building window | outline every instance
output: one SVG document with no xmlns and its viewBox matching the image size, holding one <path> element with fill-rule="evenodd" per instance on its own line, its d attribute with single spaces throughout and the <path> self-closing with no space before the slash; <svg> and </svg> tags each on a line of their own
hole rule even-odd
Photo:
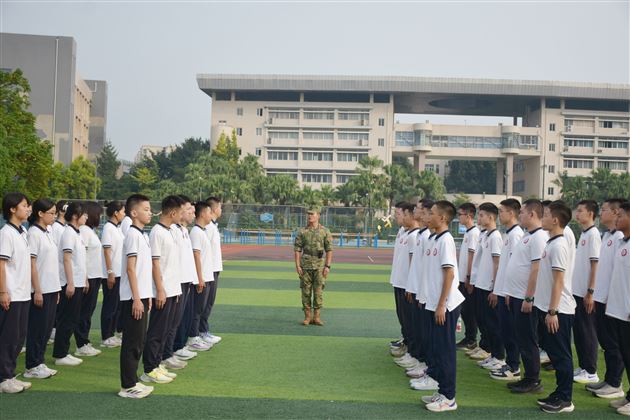
<svg viewBox="0 0 630 420">
<path fill-rule="evenodd" d="M 269 118 L 286 119 L 298 119 L 299 117 L 299 112 L 297 111 L 282 111 L 279 110 L 275 111 L 269 111 Z"/>
<path fill-rule="evenodd" d="M 290 139 L 297 140 L 300 134 L 296 131 L 270 131 L 269 133 L 268 131 L 269 138 L 274 139 Z"/>
<path fill-rule="evenodd" d="M 610 138 L 603 138 L 603 137 L 598 139 L 598 147 L 612 149 L 628 149 L 628 141 L 626 140 Z"/>
<path fill-rule="evenodd" d="M 551 152 L 555 152 L 555 143 L 550 143 L 549 146 L 549 151 Z"/>
<path fill-rule="evenodd" d="M 523 180 L 519 180 L 521 181 L 514 181 L 513 184 L 513 192 L 516 193 L 522 192 L 525 191 L 525 181 Z"/>
<path fill-rule="evenodd" d="M 525 171 L 525 161 L 523 160 L 517 160 L 519 161 L 514 161 L 513 166 L 513 171 L 516 173 Z"/>
<path fill-rule="evenodd" d="M 564 159 L 564 168 L 573 169 L 593 169 L 593 160 L 581 159 Z"/>
<path fill-rule="evenodd" d="M 378 121 L 378 125 L 381 126 L 385 126 L 385 119 L 383 118 L 379 118 Z"/>
<path fill-rule="evenodd" d="M 551 174 L 555 173 L 555 165 L 549 165 L 548 168 L 548 173 L 552 173 Z"/>
<path fill-rule="evenodd" d="M 440 172 L 439 168 L 439 164 L 425 164 L 425 170 L 428 171 L 433 172 L 437 174 L 441 173 Z"/>
<path fill-rule="evenodd" d="M 304 118 L 307 119 L 332 120 L 334 119 L 334 112 L 332 111 L 305 111 L 304 114 Z"/>
<path fill-rule="evenodd" d="M 547 191 L 548 195 L 554 195 L 554 187 L 548 187 L 548 190 Z"/>
<path fill-rule="evenodd" d="M 623 121 L 605 120 L 599 122 L 599 127 L 604 128 L 613 128 L 628 129 L 629 125 L 628 126 L 628 122 Z"/>
<path fill-rule="evenodd" d="M 236 109 L 237 116 L 243 116 L 243 109 L 244 108 L 240 107 Z"/>
<path fill-rule="evenodd" d="M 305 173 L 303 174 L 302 175 L 302 180 L 303 182 L 312 183 L 332 183 L 332 174 L 325 174 L 309 173 Z"/>
<path fill-rule="evenodd" d="M 261 136 L 262 134 L 262 128 L 258 127 L 257 129 L 256 127 L 256 134 L 257 136 Z"/>
<path fill-rule="evenodd" d="M 333 159 L 333 153 L 331 152 L 303 152 L 303 160 L 308 161 L 332 161 Z"/>
<path fill-rule="evenodd" d="M 363 158 L 368 156 L 368 154 L 366 153 L 350 153 L 338 152 L 337 155 L 337 161 L 342 162 L 357 162 Z"/>
<path fill-rule="evenodd" d="M 292 160 L 294 161 L 298 159 L 298 152 L 278 151 L 268 151 L 268 157 L 267 155 L 268 160 Z"/>
<path fill-rule="evenodd" d="M 303 138 L 306 140 L 333 140 L 334 136 L 334 132 L 322 132 L 308 131 L 304 131 L 303 134 Z"/>
<path fill-rule="evenodd" d="M 369 112 L 361 111 L 339 111 L 338 114 L 338 119 L 341 120 L 354 120 L 365 121 L 367 126 L 367 123 L 369 123 Z"/>
<path fill-rule="evenodd" d="M 336 177 L 337 183 L 343 184 L 344 183 L 348 182 L 353 175 L 351 174 L 337 174 Z"/>
<path fill-rule="evenodd" d="M 243 130 L 242 128 L 236 128 L 236 133 L 238 136 L 242 136 Z"/>
<path fill-rule="evenodd" d="M 341 140 L 363 140 L 367 141 L 369 137 L 369 133 L 359 132 L 338 132 L 338 139 Z"/>
<path fill-rule="evenodd" d="M 598 163 L 598 168 L 603 169 L 616 170 L 627 171 L 628 169 L 628 165 L 627 161 L 615 160 L 599 160 Z"/>
<path fill-rule="evenodd" d="M 414 132 L 412 131 L 396 131 L 395 134 L 395 142 L 396 146 L 412 146 L 414 142 Z"/>
<path fill-rule="evenodd" d="M 257 112 L 256 110 L 257 116 L 263 116 L 263 108 L 257 108 Z"/>
<path fill-rule="evenodd" d="M 550 125 L 549 123 L 549 131 L 555 131 L 556 127 L 555 129 L 555 123 L 551 123 Z"/>
<path fill-rule="evenodd" d="M 378 146 L 380 147 L 384 147 L 385 145 L 385 139 L 383 138 L 379 138 L 378 141 Z"/>
<path fill-rule="evenodd" d="M 256 156 L 261 156 L 262 154 L 262 149 L 260 148 L 256 148 L 255 151 Z"/>
<path fill-rule="evenodd" d="M 567 147 L 575 147 L 588 148 L 592 148 L 595 142 L 591 139 L 577 138 L 565 138 L 564 141 L 564 146 Z"/>
</svg>

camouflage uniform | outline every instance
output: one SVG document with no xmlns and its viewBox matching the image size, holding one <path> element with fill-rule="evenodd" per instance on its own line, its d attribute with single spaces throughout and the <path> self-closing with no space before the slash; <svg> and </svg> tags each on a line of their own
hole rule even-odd
<svg viewBox="0 0 630 420">
<path fill-rule="evenodd" d="M 298 233 L 295 240 L 294 247 L 294 252 L 302 252 L 301 261 L 301 266 L 303 274 L 300 278 L 300 285 L 302 293 L 302 301 L 303 309 L 309 308 L 318 309 L 322 307 L 323 298 L 322 296 L 325 285 L 325 280 L 323 276 L 324 260 L 324 252 L 328 252 L 332 251 L 332 236 L 329 230 L 319 224 L 316 228 L 302 228 Z"/>
</svg>

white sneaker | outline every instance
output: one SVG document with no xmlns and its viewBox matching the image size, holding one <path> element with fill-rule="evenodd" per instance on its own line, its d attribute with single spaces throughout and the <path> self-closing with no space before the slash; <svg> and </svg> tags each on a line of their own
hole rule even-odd
<svg viewBox="0 0 630 420">
<path fill-rule="evenodd" d="M 573 374 L 574 377 L 577 376 L 581 375 L 584 371 L 582 368 L 579 367 L 574 369 Z"/>
<path fill-rule="evenodd" d="M 20 351 L 20 355 L 21 354 L 26 352 L 26 347 L 24 346 L 23 345 Z"/>
<path fill-rule="evenodd" d="M 609 405 L 613 408 L 617 409 L 624 406 L 625 405 L 630 404 L 630 400 L 629 400 L 625 398 L 622 399 L 614 400 L 609 403 Z"/>
<path fill-rule="evenodd" d="M 112 337 L 111 337 L 115 342 L 118 345 L 116 346 L 121 346 L 122 344 L 122 338 L 115 335 Z M 140 384 L 144 386 L 144 385 L 140 383 Z"/>
<path fill-rule="evenodd" d="M 141 386 L 138 382 L 135 387 L 125 389 L 121 389 L 118 395 L 121 397 L 125 398 L 140 399 L 146 397 L 153 391 L 146 389 L 150 387 Z"/>
<path fill-rule="evenodd" d="M 82 360 L 75 358 L 69 354 L 63 358 L 61 358 L 55 359 L 55 364 L 59 366 L 77 366 L 81 364 Z"/>
<path fill-rule="evenodd" d="M 539 355 L 541 364 L 550 363 L 550 359 L 546 351 L 542 350 L 540 350 Z"/>
<path fill-rule="evenodd" d="M 46 369 L 51 375 L 52 376 L 56 375 L 58 372 L 57 370 L 49 368 L 47 365 L 43 364 L 42 364 L 44 369 Z"/>
<path fill-rule="evenodd" d="M 33 368 L 29 369 L 28 369 L 24 372 L 23 376 L 26 378 L 40 379 L 44 379 L 48 378 L 52 376 L 48 369 L 42 364 L 41 364 Z"/>
<path fill-rule="evenodd" d="M 210 344 L 204 341 L 201 337 L 197 336 L 198 337 L 192 337 L 188 339 L 187 346 L 190 351 L 205 351 L 209 350 L 212 346 L 212 344 Z"/>
<path fill-rule="evenodd" d="M 209 333 L 202 333 L 200 335 L 203 341 L 212 345 L 218 344 L 222 339 L 220 336 L 213 335 Z"/>
<path fill-rule="evenodd" d="M 574 379 L 573 377 L 574 382 L 585 384 L 591 383 L 595 383 L 599 382 L 599 378 L 597 374 L 598 373 L 591 374 L 586 371 L 587 370 L 582 370 L 582 372 L 578 375 L 574 375 Z"/>
<path fill-rule="evenodd" d="M 152 382 L 156 383 L 163 384 L 169 383 L 173 381 L 173 379 L 162 374 L 158 368 L 155 369 L 148 373 L 143 373 L 140 378 L 141 381 L 146 382 Z"/>
<path fill-rule="evenodd" d="M 185 368 L 187 366 L 187 362 L 181 360 L 174 356 L 171 356 L 171 357 L 163 361 L 164 366 L 168 369 L 172 369 L 176 370 Z"/>
<path fill-rule="evenodd" d="M 117 339 L 117 338 L 113 336 L 111 337 L 110 337 L 105 340 L 103 340 L 100 346 L 106 348 L 115 348 L 121 346 L 122 342 Z M 132 389 L 134 388 L 130 388 L 128 389 Z"/>
<path fill-rule="evenodd" d="M 177 374 L 172 372 L 169 372 L 165 366 L 163 365 L 165 364 L 160 364 L 157 369 L 158 369 L 161 374 L 172 379 L 175 379 L 177 376 Z"/>
<path fill-rule="evenodd" d="M 408 353 L 406 353 L 400 357 L 399 357 L 393 359 L 395 363 L 398 362 L 408 361 L 414 358 Z"/>
<path fill-rule="evenodd" d="M 1 382 L 0 385 L 0 393 L 4 393 L 13 394 L 18 393 L 24 391 L 24 387 L 17 382 L 13 377 L 12 379 L 8 379 Z"/>
<path fill-rule="evenodd" d="M 478 350 L 470 355 L 469 357 L 474 360 L 482 360 L 486 359 L 492 355 L 481 348 L 479 347 L 478 346 Z"/>
<path fill-rule="evenodd" d="M 32 383 L 19 380 L 17 377 L 14 377 L 13 379 L 18 385 L 22 386 L 24 390 L 30 389 L 32 385 Z"/>
<path fill-rule="evenodd" d="M 446 397 L 441 394 L 439 394 L 434 401 L 426 405 L 427 409 L 433 412 L 453 411 L 457 409 L 457 405 L 455 399 L 451 400 L 447 399 Z"/>
<path fill-rule="evenodd" d="M 439 384 L 436 380 L 427 375 L 425 375 L 420 378 L 411 380 L 410 385 L 411 388 L 416 390 L 429 391 L 438 390 Z"/>
<path fill-rule="evenodd" d="M 151 392 L 155 389 L 154 388 L 153 386 L 149 386 L 145 385 L 140 382 L 139 382 L 135 384 L 137 385 L 136 386 L 149 392 Z"/>
<path fill-rule="evenodd" d="M 605 385 L 598 389 L 591 392 L 596 396 L 600 398 L 611 399 L 616 398 L 620 398 L 625 396 L 625 392 L 621 386 L 616 388 L 612 386 L 605 382 Z"/>
<path fill-rule="evenodd" d="M 480 361 L 477 362 L 477 365 L 481 367 L 482 367 L 486 364 L 492 361 L 493 357 L 491 356 L 489 356 L 484 359 Z"/>
<path fill-rule="evenodd" d="M 174 355 L 181 360 L 188 360 L 193 358 L 197 356 L 198 355 L 195 351 L 190 351 L 186 346 L 174 352 Z"/>
<path fill-rule="evenodd" d="M 406 370 L 406 375 L 411 378 L 419 378 L 423 376 L 426 372 L 427 368 L 425 364 L 421 362 L 417 367 L 409 369 Z"/>
<path fill-rule="evenodd" d="M 630 403 L 627 404 L 617 409 L 617 413 L 627 416 L 630 416 Z"/>
<path fill-rule="evenodd" d="M 394 347 L 390 348 L 390 354 L 394 357 L 402 357 L 407 351 L 407 346 L 403 344 L 399 347 Z"/>
<path fill-rule="evenodd" d="M 72 360 L 82 363 L 83 361 L 83 359 L 81 359 L 77 357 L 76 357 L 69 353 L 67 356 L 68 357 Z"/>
<path fill-rule="evenodd" d="M 420 362 L 416 359 L 412 357 L 406 361 L 394 361 L 397 365 L 406 369 L 412 369 L 416 368 L 420 366 Z"/>
<path fill-rule="evenodd" d="M 94 356 L 101 354 L 101 350 L 96 349 L 92 347 L 90 343 L 88 343 L 81 347 L 76 350 L 74 354 L 77 356 L 91 357 Z"/>
<path fill-rule="evenodd" d="M 421 397 L 421 401 L 426 404 L 432 403 L 432 402 L 436 401 L 441 394 L 437 393 L 439 392 L 434 392 L 432 395 L 428 396 L 423 396 Z"/>
<path fill-rule="evenodd" d="M 489 362 L 481 366 L 483 367 L 483 368 L 491 371 L 500 369 L 505 365 L 505 361 L 494 358 L 492 358 Z"/>
</svg>

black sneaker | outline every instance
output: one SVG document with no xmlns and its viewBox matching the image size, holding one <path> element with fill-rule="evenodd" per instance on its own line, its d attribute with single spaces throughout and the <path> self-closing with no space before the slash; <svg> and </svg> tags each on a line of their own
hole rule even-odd
<svg viewBox="0 0 630 420">
<path fill-rule="evenodd" d="M 527 383 L 529 381 L 526 379 L 520 379 L 520 380 L 513 382 L 509 382 L 506 384 L 509 389 L 511 389 L 515 387 L 521 386 Z"/>
<path fill-rule="evenodd" d="M 532 381 L 534 380 L 530 380 L 524 379 L 520 384 L 516 382 L 509 387 L 512 393 L 539 393 L 543 391 L 543 386 L 540 380 Z"/>
<path fill-rule="evenodd" d="M 541 410 L 547 413 L 564 413 L 564 412 L 568 413 L 573 412 L 575 407 L 571 401 L 564 401 L 559 399 L 555 399 L 555 400 L 541 406 Z"/>
<path fill-rule="evenodd" d="M 592 392 L 603 388 L 607 385 L 608 385 L 606 381 L 599 381 L 601 382 L 593 383 L 585 385 L 585 389 Z"/>
<path fill-rule="evenodd" d="M 546 371 L 554 371 L 555 369 L 552 364 L 553 363 L 549 362 L 547 363 L 541 364 L 541 368 L 545 370 Z"/>
<path fill-rule="evenodd" d="M 460 349 L 471 350 L 477 347 L 477 343 L 476 341 L 463 338 L 463 339 L 459 341 L 456 345 L 457 349 Z"/>
<path fill-rule="evenodd" d="M 542 406 L 550 403 L 551 402 L 559 400 L 558 396 L 557 398 L 553 393 L 548 396 L 549 397 L 539 399 L 537 400 L 537 404 L 540 406 Z"/>
</svg>

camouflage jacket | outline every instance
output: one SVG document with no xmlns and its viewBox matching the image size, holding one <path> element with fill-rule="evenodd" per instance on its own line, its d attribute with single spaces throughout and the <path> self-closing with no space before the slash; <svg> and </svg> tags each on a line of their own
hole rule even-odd
<svg viewBox="0 0 630 420">
<path fill-rule="evenodd" d="M 324 253 L 332 251 L 332 236 L 329 230 L 320 225 L 315 228 L 301 228 L 295 239 L 294 248 L 294 252 L 302 252 L 301 265 L 302 269 L 321 269 L 324 264 Z"/>
</svg>

